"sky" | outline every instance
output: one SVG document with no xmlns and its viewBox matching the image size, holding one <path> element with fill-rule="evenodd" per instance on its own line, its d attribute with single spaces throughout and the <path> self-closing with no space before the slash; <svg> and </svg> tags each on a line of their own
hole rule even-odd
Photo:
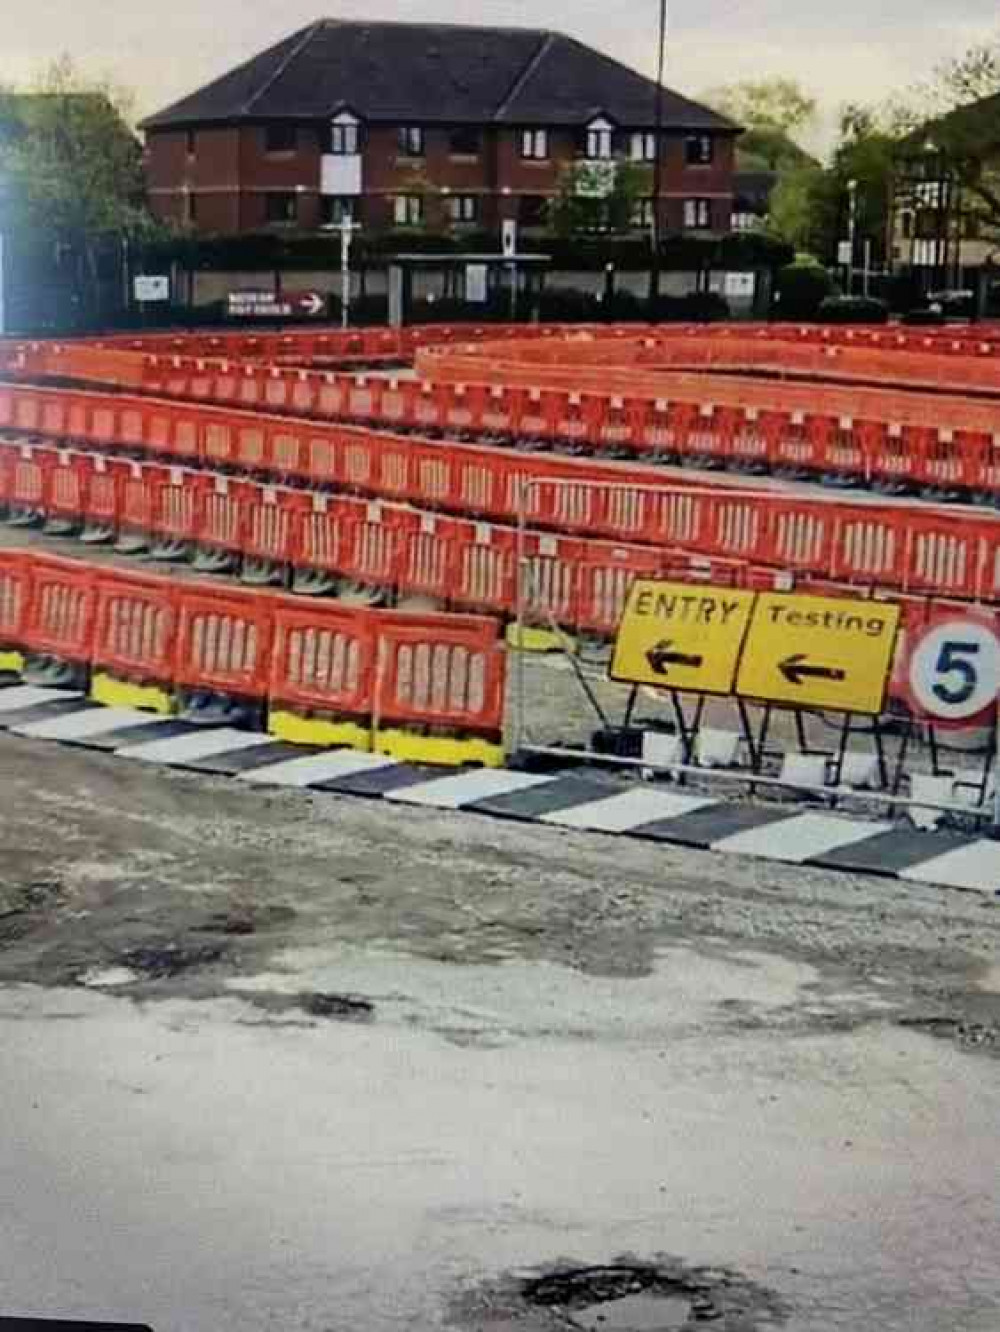
<svg viewBox="0 0 1000 1332">
<path fill-rule="evenodd" d="M 134 91 L 138 114 L 153 112 L 317 17 L 442 21 L 556 27 L 649 74 L 654 74 L 658 0 L 566 0 L 552 8 L 523 0 L 255 0 L 41 0 L 0 0 L 4 30 L 0 58 L 0 83 L 29 81 L 50 58 L 65 52 L 90 74 L 106 76 Z M 710 87 L 747 78 L 781 74 L 796 78 L 818 99 L 825 112 L 809 146 L 821 147 L 839 105 L 847 100 L 878 100 L 930 73 L 937 62 L 1000 30 L 998 0 L 803 0 L 670 0 L 666 83 L 694 97 Z"/>
</svg>

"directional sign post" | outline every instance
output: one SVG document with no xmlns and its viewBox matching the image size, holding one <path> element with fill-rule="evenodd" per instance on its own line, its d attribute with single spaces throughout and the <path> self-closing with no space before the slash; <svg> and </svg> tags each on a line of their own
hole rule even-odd
<svg viewBox="0 0 1000 1332">
<path fill-rule="evenodd" d="M 705 694 L 727 695 L 732 693 L 736 670 L 755 599 L 754 592 L 639 579 L 632 585 L 618 631 L 610 672 L 613 680 Z"/>
<path fill-rule="evenodd" d="M 818 708 L 875 716 L 882 711 L 893 658 L 900 613 L 899 606 L 869 600 L 819 597 L 789 593 L 762 593 L 757 597 L 736 679 L 736 694 L 769 703 Z"/>
</svg>

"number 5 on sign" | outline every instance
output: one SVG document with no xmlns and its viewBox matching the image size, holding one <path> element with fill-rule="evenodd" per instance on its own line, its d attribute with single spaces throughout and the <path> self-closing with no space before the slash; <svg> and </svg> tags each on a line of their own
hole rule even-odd
<svg viewBox="0 0 1000 1332">
<path fill-rule="evenodd" d="M 969 721 L 992 707 L 1000 693 L 1000 638 L 995 625 L 984 620 L 957 616 L 932 624 L 918 633 L 909 658 L 907 676 L 910 695 L 914 710 L 932 719 L 948 723 Z"/>
</svg>

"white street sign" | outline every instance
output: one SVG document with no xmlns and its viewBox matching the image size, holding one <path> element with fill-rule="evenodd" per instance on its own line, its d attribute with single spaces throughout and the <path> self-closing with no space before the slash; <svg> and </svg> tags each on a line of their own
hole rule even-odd
<svg viewBox="0 0 1000 1332">
<path fill-rule="evenodd" d="M 170 300 L 170 278 L 166 275 L 136 275 L 133 281 L 134 297 L 137 302 L 164 302 Z"/>
<path fill-rule="evenodd" d="M 467 301 L 471 303 L 485 303 L 487 299 L 487 264 L 470 263 L 465 266 L 465 296 Z"/>
<path fill-rule="evenodd" d="M 953 723 L 971 719 L 991 707 L 1000 693 L 1000 639 L 995 631 L 981 620 L 957 618 L 932 625 L 919 637 L 909 658 L 908 683 L 913 703 L 930 718 Z"/>
<path fill-rule="evenodd" d="M 730 271 L 725 273 L 723 281 L 723 291 L 725 296 L 733 298 L 752 298 L 755 291 L 755 272 L 742 272 Z"/>
</svg>

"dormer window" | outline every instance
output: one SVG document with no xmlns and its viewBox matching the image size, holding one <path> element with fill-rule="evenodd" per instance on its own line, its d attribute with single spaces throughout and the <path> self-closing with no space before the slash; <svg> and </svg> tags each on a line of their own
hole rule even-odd
<svg viewBox="0 0 1000 1332">
<path fill-rule="evenodd" d="M 588 160 L 605 160 L 612 157 L 612 142 L 613 126 L 607 121 L 603 119 L 596 119 L 588 125 L 586 135 L 586 156 Z"/>
<path fill-rule="evenodd" d="M 360 130 L 359 123 L 355 117 L 347 113 L 342 113 L 332 120 L 330 131 L 330 153 L 339 156 L 352 156 L 358 154 L 360 150 Z"/>
</svg>

